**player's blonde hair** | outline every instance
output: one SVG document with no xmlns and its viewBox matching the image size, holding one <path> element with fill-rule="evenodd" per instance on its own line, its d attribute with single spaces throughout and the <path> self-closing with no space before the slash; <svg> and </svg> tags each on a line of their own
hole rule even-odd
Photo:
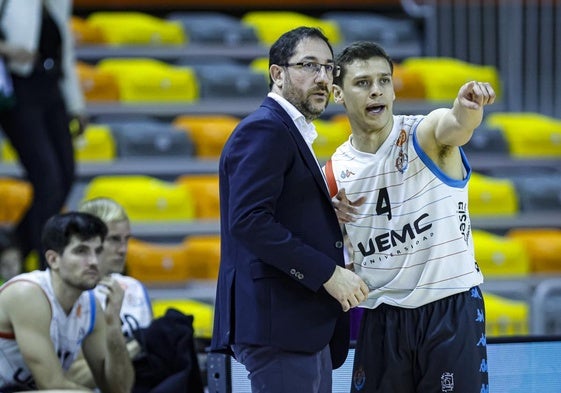
<svg viewBox="0 0 561 393">
<path fill-rule="evenodd" d="M 98 197 L 82 202 L 80 205 L 78 210 L 81 212 L 89 213 L 98 217 L 106 223 L 120 221 L 130 221 L 123 207 L 118 203 L 112 199 L 105 197 Z"/>
</svg>

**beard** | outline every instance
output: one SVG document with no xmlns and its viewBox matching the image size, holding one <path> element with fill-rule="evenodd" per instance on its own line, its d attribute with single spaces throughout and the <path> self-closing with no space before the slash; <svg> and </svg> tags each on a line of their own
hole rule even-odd
<svg viewBox="0 0 561 393">
<path fill-rule="evenodd" d="M 75 276 L 71 275 L 61 274 L 60 275 L 61 280 L 68 286 L 77 289 L 81 291 L 87 291 L 95 288 L 99 282 L 101 278 L 98 270 L 96 275 L 89 274 L 82 276 Z"/>
<path fill-rule="evenodd" d="M 298 109 L 307 120 L 310 121 L 317 119 L 325 110 L 329 101 L 329 91 L 327 87 L 318 85 L 308 91 L 304 91 L 293 83 L 289 76 L 286 80 L 282 90 L 283 97 Z M 316 103 L 317 98 L 312 95 L 319 92 L 327 92 L 325 103 Z"/>
</svg>

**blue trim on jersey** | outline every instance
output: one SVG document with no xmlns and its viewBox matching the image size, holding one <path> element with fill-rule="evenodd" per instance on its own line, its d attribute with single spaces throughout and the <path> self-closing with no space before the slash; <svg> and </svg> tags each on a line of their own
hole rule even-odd
<svg viewBox="0 0 561 393">
<path fill-rule="evenodd" d="M 448 176 L 440 170 L 440 169 L 428 156 L 422 149 L 419 144 L 416 134 L 416 128 L 418 125 L 418 123 L 413 132 L 413 146 L 416 152 L 421 160 L 433 174 L 437 177 L 444 183 L 452 187 L 459 188 L 464 188 L 469 180 L 471 176 L 472 171 L 466 156 L 462 148 L 459 146 L 462 163 L 466 171 L 466 177 L 462 180 L 454 179 Z"/>
<path fill-rule="evenodd" d="M 153 310 L 151 300 L 149 296 L 148 292 L 145 286 L 141 283 L 140 284 L 144 293 L 146 301 L 148 305 L 149 306 L 151 319 L 153 319 Z"/>
<path fill-rule="evenodd" d="M 96 309 L 97 311 L 96 304 L 96 298 L 93 290 L 89 290 L 88 293 L 90 298 L 91 316 L 90 326 L 87 333 L 86 332 L 86 336 L 90 334 L 93 330 L 95 324 L 96 314 Z"/>
</svg>

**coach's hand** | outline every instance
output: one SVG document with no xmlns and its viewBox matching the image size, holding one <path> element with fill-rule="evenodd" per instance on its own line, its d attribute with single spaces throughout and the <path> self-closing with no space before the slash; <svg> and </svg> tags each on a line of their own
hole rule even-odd
<svg viewBox="0 0 561 393">
<path fill-rule="evenodd" d="M 354 307 L 366 299 L 369 292 L 367 285 L 364 282 L 357 274 L 347 269 L 337 266 L 331 278 L 323 284 L 323 285 L 327 292 L 337 300 L 338 300 L 345 312 Z"/>
</svg>

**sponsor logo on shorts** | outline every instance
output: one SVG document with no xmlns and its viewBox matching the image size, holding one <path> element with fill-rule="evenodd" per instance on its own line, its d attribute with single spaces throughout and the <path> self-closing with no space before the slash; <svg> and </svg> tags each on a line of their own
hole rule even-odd
<svg viewBox="0 0 561 393">
<path fill-rule="evenodd" d="M 366 378 L 365 372 L 364 371 L 362 367 L 358 367 L 355 371 L 353 377 L 353 383 L 356 390 L 358 391 L 363 389 L 365 384 Z"/>
<path fill-rule="evenodd" d="M 444 392 L 453 392 L 454 390 L 454 374 L 450 372 L 444 372 L 441 377 L 441 391 Z"/>
</svg>

